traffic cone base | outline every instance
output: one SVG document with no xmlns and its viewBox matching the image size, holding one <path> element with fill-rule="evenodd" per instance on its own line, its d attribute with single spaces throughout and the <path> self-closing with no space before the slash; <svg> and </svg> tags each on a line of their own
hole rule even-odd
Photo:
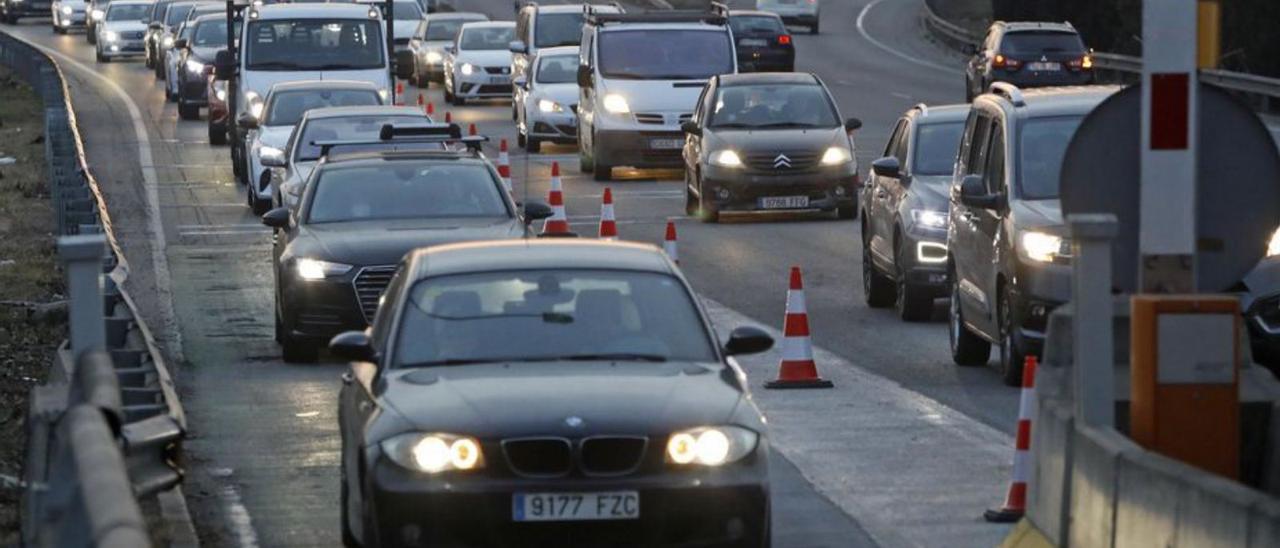
<svg viewBox="0 0 1280 548">
<path fill-rule="evenodd" d="M 822 388 L 831 388 L 835 386 L 831 381 L 819 378 L 807 379 L 788 380 L 780 379 L 768 381 L 764 384 L 765 388 L 772 389 L 799 389 Z"/>
</svg>

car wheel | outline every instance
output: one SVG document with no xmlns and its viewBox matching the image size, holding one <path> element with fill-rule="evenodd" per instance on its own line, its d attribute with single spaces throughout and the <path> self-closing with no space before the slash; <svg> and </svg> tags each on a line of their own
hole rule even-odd
<svg viewBox="0 0 1280 548">
<path fill-rule="evenodd" d="M 96 30 L 90 30 L 86 32 L 86 40 L 88 44 L 92 45 L 96 45 L 97 42 L 96 37 Z"/>
<path fill-rule="evenodd" d="M 157 81 L 161 81 L 162 82 L 166 80 L 166 76 L 162 60 L 158 56 L 153 63 L 155 77 Z"/>
<path fill-rule="evenodd" d="M 719 211 L 711 196 L 703 186 L 701 179 L 698 180 L 699 196 L 699 217 L 703 222 L 710 223 L 718 223 L 719 219 Z"/>
<path fill-rule="evenodd" d="M 526 137 L 524 145 L 526 152 L 533 154 L 539 153 L 540 151 L 542 142 L 538 139 L 530 137 Z"/>
<path fill-rule="evenodd" d="M 515 101 L 513 99 L 511 115 L 512 115 L 512 122 L 519 122 L 518 112 Z"/>
<path fill-rule="evenodd" d="M 225 128 L 221 128 L 213 124 L 208 124 L 208 137 L 211 145 L 225 145 L 227 142 L 227 137 Z"/>
<path fill-rule="evenodd" d="M 901 265 L 905 264 L 905 250 L 899 241 L 897 247 L 896 258 L 897 272 L 897 280 L 895 306 L 897 313 L 903 321 L 912 322 L 921 322 L 929 320 L 932 314 L 933 304 L 932 294 L 928 293 L 925 289 L 907 281 L 907 273 L 902 269 Z"/>
<path fill-rule="evenodd" d="M 198 120 L 200 116 L 200 106 L 185 104 L 179 98 L 178 103 L 178 107 L 179 115 L 182 120 Z"/>
<path fill-rule="evenodd" d="M 974 366 L 986 364 L 990 354 L 990 343 L 970 331 L 964 324 L 959 292 L 959 283 L 953 269 L 950 274 L 951 284 L 948 320 L 949 341 L 953 362 L 962 366 Z"/>
<path fill-rule="evenodd" d="M 1026 356 L 1018 342 L 1016 334 L 1017 326 L 1013 323 L 1012 306 L 1009 289 L 1006 284 L 1001 293 L 999 306 L 1001 335 L 1000 342 L 1000 372 L 1004 383 L 1008 386 L 1021 386 L 1023 365 Z"/>
<path fill-rule="evenodd" d="M 360 548 L 361 544 L 352 531 L 350 525 L 351 516 L 349 510 L 349 491 L 346 467 L 344 463 L 340 476 L 340 489 L 341 535 L 342 543 L 345 548 Z"/>
<path fill-rule="evenodd" d="M 282 360 L 287 363 L 315 363 L 318 359 L 318 348 L 313 344 L 301 341 L 287 333 L 283 333 L 281 342 L 282 354 Z"/>
<path fill-rule="evenodd" d="M 110 62 L 109 57 L 104 56 L 100 50 L 96 52 L 96 60 L 100 63 L 106 63 Z"/>
<path fill-rule="evenodd" d="M 864 297 L 865 303 L 872 308 L 885 308 L 893 305 L 895 301 L 895 287 L 894 282 L 876 270 L 870 251 L 870 241 L 864 234 L 862 256 L 862 274 Z M 867 231 L 864 225 L 863 230 Z"/>
</svg>

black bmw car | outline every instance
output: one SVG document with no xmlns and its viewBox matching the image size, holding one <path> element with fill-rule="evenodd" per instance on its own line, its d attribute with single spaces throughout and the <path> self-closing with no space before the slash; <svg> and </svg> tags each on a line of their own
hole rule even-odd
<svg viewBox="0 0 1280 548">
<path fill-rule="evenodd" d="M 792 210 L 837 211 L 841 218 L 855 218 L 857 210 L 857 188 L 859 183 L 854 143 L 849 133 L 862 125 L 856 117 L 841 122 L 840 113 L 825 85 L 816 75 L 796 73 L 759 73 L 715 76 L 710 79 L 690 121 L 681 125 L 687 137 L 683 152 L 686 177 L 686 214 L 699 216 L 706 222 L 716 222 L 721 211 Z"/>
<path fill-rule="evenodd" d="M 528 222 L 551 214 L 545 204 L 528 204 L 522 217 L 492 164 L 476 151 L 386 151 L 330 154 L 320 161 L 308 180 L 296 214 L 287 208 L 275 208 L 263 216 L 263 224 L 277 228 L 274 246 L 276 293 L 276 336 L 287 362 L 315 361 L 319 349 L 337 332 L 367 327 L 399 260 L 411 249 L 442 243 L 524 237 Z"/>
<path fill-rule="evenodd" d="M 415 251 L 402 262 L 370 329 L 339 334 L 329 345 L 334 354 L 353 360 L 340 394 L 342 532 L 347 546 L 769 546 L 768 434 L 733 355 L 768 350 L 773 340 L 758 328 L 740 327 L 721 347 L 688 283 L 662 251 L 648 245 L 560 239 L 452 244 Z"/>
</svg>

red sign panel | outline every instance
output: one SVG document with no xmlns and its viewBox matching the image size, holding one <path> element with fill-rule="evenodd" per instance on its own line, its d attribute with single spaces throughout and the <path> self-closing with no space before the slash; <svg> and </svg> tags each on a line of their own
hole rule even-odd
<svg viewBox="0 0 1280 548">
<path fill-rule="evenodd" d="M 1188 73 L 1161 73 L 1152 75 L 1151 88 L 1151 106 L 1150 141 L 1152 150 L 1184 150 L 1188 148 L 1190 111 L 1189 104 L 1189 91 L 1190 79 Z"/>
</svg>

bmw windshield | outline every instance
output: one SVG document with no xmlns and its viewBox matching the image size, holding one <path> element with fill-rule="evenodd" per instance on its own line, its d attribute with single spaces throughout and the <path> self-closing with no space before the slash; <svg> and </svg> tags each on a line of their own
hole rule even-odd
<svg viewBox="0 0 1280 548">
<path fill-rule="evenodd" d="M 721 30 L 689 30 L 681 29 L 649 30 L 619 30 L 599 33 L 598 53 L 600 71 L 606 78 L 629 79 L 706 79 L 712 76 L 734 72 L 734 52 L 728 33 Z"/>
<path fill-rule="evenodd" d="M 291 20 L 256 21 L 249 24 L 245 46 L 246 70 L 303 71 L 377 69 L 385 66 L 384 53 L 386 45 L 382 40 L 379 21 L 364 19 L 301 19 Z"/>
</svg>

